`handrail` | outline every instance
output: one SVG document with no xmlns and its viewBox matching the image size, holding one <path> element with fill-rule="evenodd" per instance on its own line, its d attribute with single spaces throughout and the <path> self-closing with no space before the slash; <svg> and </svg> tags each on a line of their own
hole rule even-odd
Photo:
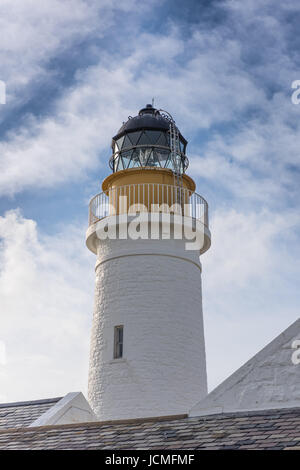
<svg viewBox="0 0 300 470">
<path fill-rule="evenodd" d="M 107 192 L 103 192 L 98 194 L 92 198 L 89 204 L 89 226 L 110 215 L 129 213 L 132 212 L 132 205 L 135 204 L 135 210 L 153 212 L 170 212 L 179 207 L 181 214 L 187 217 L 200 220 L 204 225 L 208 227 L 208 205 L 206 200 L 198 194 L 186 188 L 181 188 L 177 186 L 157 183 L 143 183 L 141 184 L 128 184 L 123 186 L 111 188 Z M 137 210 L 136 205 L 139 206 Z"/>
</svg>

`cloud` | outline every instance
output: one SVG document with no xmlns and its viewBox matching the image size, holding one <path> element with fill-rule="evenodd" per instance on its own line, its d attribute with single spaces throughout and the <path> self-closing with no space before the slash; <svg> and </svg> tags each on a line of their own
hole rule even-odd
<svg viewBox="0 0 300 470">
<path fill-rule="evenodd" d="M 250 280 L 254 280 L 259 283 L 268 281 L 270 275 L 280 265 L 284 268 L 288 268 L 294 256 L 292 252 L 288 253 L 288 248 L 294 232 L 299 227 L 300 219 L 298 211 L 280 212 L 272 212 L 266 209 L 255 212 L 243 212 L 228 208 L 228 209 L 221 208 L 216 210 L 212 217 L 211 228 L 213 235 L 213 243 L 211 253 L 205 261 L 209 274 L 210 281 L 206 281 L 208 289 L 218 284 L 224 289 L 235 284 L 235 288 L 241 288 L 246 287 Z M 272 283 L 276 276 L 272 276 Z M 235 274 L 238 269 L 238 276 Z"/>
<path fill-rule="evenodd" d="M 238 198 L 236 202 L 247 201 L 256 205 L 258 201 L 265 206 L 274 208 L 275 205 L 282 210 L 285 205 L 296 204 L 299 197 L 299 186 L 298 182 L 300 169 L 299 162 L 300 131 L 298 116 L 300 110 L 281 94 L 280 96 L 276 95 L 265 108 L 265 115 L 263 119 L 251 119 L 243 124 L 234 133 L 230 132 L 225 134 L 216 131 L 203 147 L 201 157 L 196 152 L 191 158 L 191 171 L 199 177 L 222 189 L 226 189 L 231 196 Z"/>
<path fill-rule="evenodd" d="M 299 248 L 294 243 L 300 222 L 298 212 L 290 211 L 285 213 L 262 210 L 255 212 L 245 212 L 229 209 L 220 209 L 215 211 L 211 221 L 212 245 L 209 251 L 202 257 L 203 273 L 203 296 L 209 383 L 212 389 L 299 317 L 298 302 L 298 281 L 300 273 Z"/>
<path fill-rule="evenodd" d="M 63 2 L 56 0 L 37 2 L 33 0 L 17 0 L 12 3 L 8 0 L 2 0 L 0 8 L 1 48 L 0 54 L 2 79 L 6 81 L 8 85 L 9 100 L 21 99 L 20 95 L 25 86 L 29 85 L 37 79 L 45 78 L 50 72 L 47 66 L 50 60 L 68 51 L 70 47 L 78 47 L 82 41 L 92 37 L 94 41 L 103 36 L 107 30 L 115 23 L 115 14 L 132 10 L 138 8 L 136 0 L 127 0 L 120 2 L 113 0 L 67 0 Z"/>
<path fill-rule="evenodd" d="M 93 306 L 93 260 L 85 246 L 83 231 L 77 227 L 66 227 L 64 232 L 51 237 L 44 236 L 40 234 L 34 221 L 23 217 L 19 211 L 10 211 L 0 218 L 0 295 L 1 301 L 0 338 L 5 344 L 7 361 L 6 365 L 0 365 L 2 375 L 0 394 L 3 400 L 11 401 L 64 395 L 68 391 L 86 390 L 90 332 Z"/>
<path fill-rule="evenodd" d="M 19 211 L 15 210 L 0 218 L 0 295 L 1 301 L 0 338 L 6 345 L 7 365 L 1 365 L 1 400 L 20 400 L 62 395 L 71 390 L 82 390 L 86 392 L 94 278 L 93 266 L 94 260 L 85 247 L 81 226 L 68 226 L 60 233 L 50 236 L 41 235 L 35 222 L 24 218 Z M 293 300 L 297 297 L 300 268 L 296 251 L 291 250 L 293 231 L 299 223 L 299 217 L 293 213 L 280 215 L 265 211 L 258 213 L 246 213 L 222 209 L 215 213 L 211 223 L 212 237 L 212 248 L 202 259 L 203 269 L 203 297 L 209 382 L 211 388 L 232 372 L 299 316 Z"/>
<path fill-rule="evenodd" d="M 210 36 L 206 33 L 195 34 L 186 45 L 177 28 L 172 28 L 165 35 L 141 34 L 131 53 L 121 57 L 107 57 L 104 53 L 97 64 L 77 73 L 75 85 L 67 89 L 56 103 L 53 115 L 42 118 L 28 115 L 26 125 L 10 132 L 8 139 L 0 144 L 1 159 L 0 194 L 13 194 L 26 188 L 52 186 L 84 174 L 96 165 L 99 153 L 108 147 L 110 138 L 129 114 L 135 114 L 137 109 L 150 100 L 153 95 L 153 83 L 155 83 L 155 94 L 158 106 L 162 106 L 181 115 L 183 127 L 192 132 L 200 128 L 210 127 L 213 122 L 230 121 L 234 115 L 248 106 L 254 101 L 261 100 L 261 92 L 255 88 L 244 72 L 237 69 L 232 73 L 230 69 L 230 61 L 238 60 L 239 48 L 233 41 L 223 42 L 221 37 Z M 177 61 L 189 49 L 195 50 L 195 54 L 185 64 L 184 70 Z M 229 73 L 231 86 L 227 86 Z M 176 95 L 176 106 L 173 102 Z"/>
<path fill-rule="evenodd" d="M 232 16 L 208 30 L 203 26 L 191 28 L 190 37 L 183 37 L 181 27 L 172 21 L 163 32 L 139 32 L 139 41 L 129 31 L 126 43 L 112 53 L 105 49 L 99 49 L 97 63 L 76 72 L 73 85 L 67 87 L 52 105 L 51 114 L 43 117 L 28 114 L 23 125 L 10 132 L 0 146 L 1 155 L 0 194 L 13 194 L 28 188 L 54 186 L 70 180 L 74 181 L 101 167 L 99 156 L 106 162 L 109 157 L 110 138 L 129 114 L 133 114 L 154 95 L 156 105 L 164 107 L 180 118 L 180 127 L 184 134 L 191 137 L 192 168 L 205 178 L 216 179 L 239 198 L 245 189 L 244 196 L 255 199 L 265 197 L 270 200 L 279 196 L 287 183 L 293 183 L 287 166 L 298 162 L 299 135 L 298 108 L 291 104 L 288 94 L 293 73 L 298 70 L 292 54 L 288 55 L 289 38 L 282 20 L 284 8 L 276 8 L 273 13 L 267 8 L 262 8 L 260 20 L 255 27 L 267 49 L 258 49 L 242 35 L 243 26 L 253 36 L 251 29 L 257 10 L 251 1 L 244 6 L 249 15 L 234 2 L 224 2 L 223 7 Z M 27 62 L 35 69 L 37 63 L 46 72 L 40 53 L 50 57 L 56 50 L 60 51 L 67 47 L 73 47 L 82 35 L 106 34 L 106 29 L 115 20 L 116 4 L 107 9 L 107 3 L 90 2 L 88 10 L 82 0 L 72 0 L 75 16 L 65 14 L 50 3 L 31 11 L 29 25 L 37 23 L 42 14 L 47 18 L 45 27 L 29 28 L 29 51 L 33 51 Z M 31 42 L 45 43 L 39 34 L 54 37 L 46 47 L 30 48 Z M 103 12 L 102 21 L 104 25 L 95 32 L 99 7 Z M 20 55 L 26 40 L 12 46 Z M 132 11 L 135 4 L 127 1 L 122 7 Z M 273 44 L 274 33 L 283 40 Z M 140 19 L 135 16 L 136 26 L 135 30 L 139 31 Z M 264 54 L 260 61 L 252 60 L 255 55 Z M 263 28 L 264 23 L 271 24 L 273 19 L 274 27 Z M 206 131 L 206 142 L 202 143 L 201 134 Z M 16 28 L 26 28 L 21 22 Z M 276 176 L 280 174 L 281 180 L 279 185 Z M 274 61 L 274 50 L 278 53 Z"/>
<path fill-rule="evenodd" d="M 83 0 L 69 0 L 63 3 L 56 0 L 41 2 L 35 2 L 31 0 L 17 0 L 13 4 L 7 0 L 3 0 L 0 7 L 1 47 L 0 57 L 1 61 L 1 78 L 7 82 L 8 104 L 13 100 L 25 101 L 26 97 L 21 95 L 25 87 L 38 78 L 45 77 L 47 73 L 46 65 L 50 58 L 68 48 L 75 39 L 79 41 L 89 34 L 97 32 L 98 12 L 101 6 L 97 8 L 96 2 L 87 2 Z M 109 27 L 110 19 L 106 16 L 103 23 L 107 22 Z"/>
<path fill-rule="evenodd" d="M 62 92 L 51 101 L 49 112 L 41 115 L 34 109 L 28 109 L 21 123 L 12 127 L 0 144 L 0 195 L 13 195 L 29 189 L 36 196 L 41 188 L 58 186 L 71 181 L 74 185 L 85 184 L 85 177 L 100 178 L 109 157 L 110 138 L 126 119 L 154 97 L 156 106 L 168 109 L 174 116 L 182 132 L 189 139 L 190 165 L 189 174 L 197 179 L 199 191 L 210 194 L 211 211 L 212 247 L 203 258 L 203 291 L 210 385 L 214 386 L 297 318 L 299 265 L 296 261 L 299 242 L 297 207 L 299 198 L 299 109 L 290 102 L 291 82 L 298 78 L 297 37 L 299 8 L 293 0 L 280 3 L 266 0 L 241 2 L 231 1 L 222 2 L 223 17 L 209 26 L 204 22 L 182 25 L 180 19 L 173 18 L 159 31 L 155 31 L 155 12 L 149 3 L 149 27 L 145 26 L 145 15 L 135 16 L 137 2 L 87 2 L 74 0 L 58 5 L 57 1 L 34 3 L 28 1 L 0 4 L 6 16 L 2 29 L 5 40 L 1 58 L 11 106 L 22 109 L 22 104 L 35 96 L 35 83 L 54 79 Z M 8 363 L 0 372 L 5 378 L 0 393 L 12 399 L 40 398 L 79 389 L 85 390 L 93 290 L 93 270 L 82 237 L 82 228 L 74 227 L 66 214 L 67 229 L 48 238 L 40 232 L 36 223 L 17 212 L 10 212 L 0 219 L 1 247 L 0 295 L 2 300 L 1 335 L 6 338 Z M 76 50 L 79 44 L 91 40 L 94 62 L 87 66 L 85 56 L 79 62 L 71 84 L 60 81 L 60 68 L 48 68 L 52 59 Z M 121 12 L 127 11 L 129 26 L 118 22 Z"/>
</svg>

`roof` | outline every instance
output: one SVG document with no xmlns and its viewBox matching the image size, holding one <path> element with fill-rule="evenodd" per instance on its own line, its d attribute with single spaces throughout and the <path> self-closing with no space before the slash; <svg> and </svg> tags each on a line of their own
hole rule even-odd
<svg viewBox="0 0 300 470">
<path fill-rule="evenodd" d="M 23 428 L 28 426 L 50 408 L 62 398 L 57 396 L 57 398 L 45 399 L 42 400 L 28 401 L 0 404 L 0 430 L 14 427 L 15 428 Z"/>
<path fill-rule="evenodd" d="M 170 121 L 166 115 L 158 110 L 152 107 L 149 103 L 146 107 L 140 110 L 137 116 L 131 117 L 131 115 L 128 119 L 121 127 L 113 138 L 114 141 L 121 137 L 126 133 L 136 131 L 142 129 L 149 129 L 165 131 L 169 131 Z M 179 134 L 182 141 L 187 145 L 187 142 L 178 129 Z"/>
<path fill-rule="evenodd" d="M 185 415 L 155 418 L 150 418 L 122 421 L 87 423 L 13 429 L 9 429 L 0 431 L 0 449 L 117 449 L 143 450 L 148 449 L 187 449 L 191 450 L 202 449 L 300 449 L 300 408 L 292 408 L 251 412 L 231 413 L 190 418 Z"/>
<path fill-rule="evenodd" d="M 256 354 L 198 403 L 194 405 L 190 411 L 188 416 L 195 416 L 206 415 L 214 413 L 247 411 L 251 410 L 278 409 L 283 407 L 295 408 L 300 406 L 300 364 L 292 358 L 300 353 L 300 349 L 297 350 L 297 345 L 300 338 L 300 317 L 260 351 Z"/>
<path fill-rule="evenodd" d="M 138 115 L 134 117 L 129 117 L 128 119 L 122 126 L 118 131 L 117 135 L 114 139 L 121 136 L 124 132 L 133 131 L 142 128 L 152 128 L 159 129 L 167 131 L 169 130 L 169 121 L 162 116 L 159 111 L 153 108 L 152 105 L 147 105 L 146 107 L 140 110 Z"/>
</svg>

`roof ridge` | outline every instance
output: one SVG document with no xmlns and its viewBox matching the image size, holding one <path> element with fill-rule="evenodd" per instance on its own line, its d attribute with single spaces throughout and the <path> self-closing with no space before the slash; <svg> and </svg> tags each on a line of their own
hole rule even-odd
<svg viewBox="0 0 300 470">
<path fill-rule="evenodd" d="M 180 415 L 173 415 L 153 417 L 137 418 L 116 420 L 98 421 L 81 422 L 64 424 L 60 424 L 46 425 L 33 427 L 24 427 L 12 428 L 0 429 L 0 434 L 4 434 L 8 432 L 18 432 L 22 431 L 31 432 L 35 432 L 38 430 L 49 430 L 57 428 L 57 429 L 72 428 L 80 427 L 84 425 L 86 427 L 95 427 L 111 425 L 128 424 L 140 423 L 149 422 L 162 422 L 167 421 L 178 420 L 188 418 L 188 414 L 182 414 Z"/>
<path fill-rule="evenodd" d="M 16 402 L 0 403 L 0 408 L 4 408 L 22 406 L 28 406 L 32 405 L 39 404 L 53 403 L 58 401 L 64 397 L 57 397 L 53 398 L 45 399 L 33 400 Z"/>
<path fill-rule="evenodd" d="M 206 415 L 192 416 L 188 415 L 189 419 L 199 418 L 200 419 L 215 419 L 230 418 L 238 416 L 239 417 L 267 416 L 274 414 L 282 415 L 291 413 L 294 411 L 300 411 L 300 406 L 293 407 L 271 408 L 260 409 L 244 410 L 229 411 L 225 411 L 218 413 L 211 413 Z"/>
<path fill-rule="evenodd" d="M 100 427 L 110 425 L 130 424 L 152 422 L 165 422 L 184 419 L 191 420 L 200 420 L 204 421 L 233 418 L 235 417 L 256 416 L 268 416 L 277 413 L 280 415 L 291 413 L 294 411 L 300 411 L 300 407 L 296 407 L 292 408 L 283 408 L 260 410 L 247 411 L 229 412 L 196 417 L 198 416 L 189 417 L 188 414 L 174 415 L 151 417 L 114 420 L 75 423 L 46 425 L 33 427 L 24 427 L 0 429 L 0 434 L 11 433 L 29 432 L 33 433 L 44 430 L 44 431 L 56 429 L 75 429 L 83 426 L 86 428 Z"/>
</svg>

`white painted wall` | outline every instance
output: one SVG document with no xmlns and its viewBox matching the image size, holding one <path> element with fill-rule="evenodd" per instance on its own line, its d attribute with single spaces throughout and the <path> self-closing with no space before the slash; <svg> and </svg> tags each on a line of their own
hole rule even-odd
<svg viewBox="0 0 300 470">
<path fill-rule="evenodd" d="M 197 403 L 190 411 L 190 416 L 208 415 L 215 413 L 258 410 L 298 407 L 300 406 L 300 318 L 289 327 L 270 343 L 204 398 Z"/>
<path fill-rule="evenodd" d="M 45 412 L 28 427 L 36 427 L 50 425 L 56 425 L 87 422 L 95 421 L 96 417 L 84 396 L 81 392 L 70 392 Z"/>
<path fill-rule="evenodd" d="M 100 420 L 131 418 L 186 413 L 199 399 L 207 394 L 206 364 L 202 313 L 201 270 L 199 255 L 196 251 L 185 251 L 185 240 L 109 240 L 101 241 L 97 238 L 98 250 L 96 269 L 95 305 L 92 331 L 90 361 L 88 395 L 89 402 Z M 124 359 L 113 360 L 113 349 L 114 326 L 124 324 Z"/>
</svg>

